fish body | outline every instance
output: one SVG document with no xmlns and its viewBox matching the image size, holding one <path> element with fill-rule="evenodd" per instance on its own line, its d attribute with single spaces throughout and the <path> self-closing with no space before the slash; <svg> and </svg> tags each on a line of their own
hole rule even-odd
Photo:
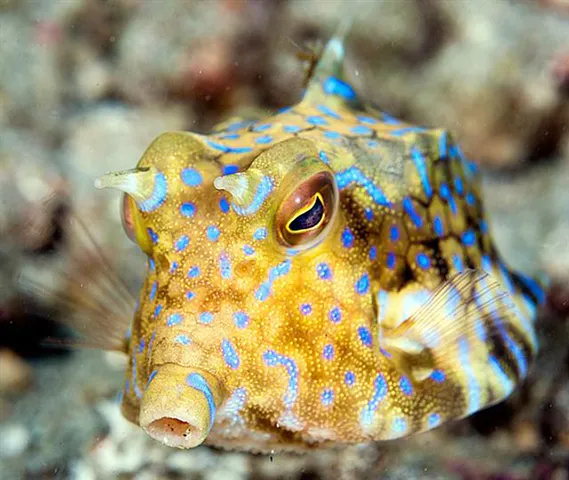
<svg viewBox="0 0 569 480">
<path fill-rule="evenodd" d="M 534 326 L 537 305 L 543 301 L 543 291 L 537 281 L 508 270 L 495 248 L 483 212 L 477 167 L 464 157 L 448 132 L 409 125 L 362 103 L 342 75 L 343 46 L 336 37 L 327 46 L 300 103 L 262 120 L 227 123 L 207 136 L 184 132 L 164 133 L 151 144 L 134 171 L 104 176 L 98 186 L 114 186 L 125 191 L 125 228 L 148 256 L 148 271 L 129 334 L 128 351 L 130 358 L 122 400 L 122 413 L 159 441 L 182 449 L 203 443 L 255 451 L 392 439 L 433 428 L 447 421 L 461 418 L 505 398 L 526 375 L 537 348 Z"/>
</svg>

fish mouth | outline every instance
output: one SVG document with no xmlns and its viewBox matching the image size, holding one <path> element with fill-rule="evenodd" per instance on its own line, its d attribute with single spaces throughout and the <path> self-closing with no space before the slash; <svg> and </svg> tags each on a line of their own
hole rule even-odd
<svg viewBox="0 0 569 480">
<path fill-rule="evenodd" d="M 204 436 L 203 430 L 196 425 L 185 419 L 164 416 L 153 421 L 146 426 L 140 425 L 150 437 L 170 447 L 185 449 L 193 448 L 201 444 L 207 435 L 206 431 Z"/>
</svg>

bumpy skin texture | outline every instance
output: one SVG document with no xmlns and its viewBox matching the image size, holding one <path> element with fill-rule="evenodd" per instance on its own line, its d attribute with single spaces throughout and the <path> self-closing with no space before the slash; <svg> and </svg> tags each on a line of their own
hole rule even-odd
<svg viewBox="0 0 569 480">
<path fill-rule="evenodd" d="M 543 301 L 543 292 L 534 280 L 510 272 L 499 258 L 484 221 L 476 166 L 466 160 L 446 132 L 407 125 L 360 103 L 351 87 L 341 79 L 341 44 L 332 39 L 300 104 L 257 122 L 231 123 L 207 136 L 181 132 L 161 134 L 145 153 L 137 168 L 153 167 L 153 191 L 147 200 L 138 203 L 137 226 L 150 262 L 129 339 L 130 364 L 123 396 L 123 413 L 136 423 L 156 408 L 157 399 L 178 392 L 176 411 L 193 411 L 214 423 L 205 443 L 248 450 L 263 450 L 394 438 L 435 427 L 445 421 L 462 417 L 506 397 L 526 373 L 537 347 L 533 330 L 536 305 Z M 339 204 L 328 204 L 329 225 L 315 243 L 303 249 L 283 246 L 278 233 L 284 224 L 277 217 L 282 204 L 304 182 L 322 172 L 331 174 L 339 193 Z M 214 185 L 215 178 L 227 179 L 236 172 L 245 172 L 240 184 L 222 183 Z M 147 393 L 162 372 L 159 390 Z M 193 397 L 203 400 L 196 408 Z M 184 400 L 188 388 L 194 392 Z"/>
</svg>

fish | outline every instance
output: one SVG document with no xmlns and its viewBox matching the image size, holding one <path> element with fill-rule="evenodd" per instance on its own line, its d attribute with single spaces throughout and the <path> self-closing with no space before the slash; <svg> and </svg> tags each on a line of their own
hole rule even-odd
<svg viewBox="0 0 569 480">
<path fill-rule="evenodd" d="M 544 282 L 508 268 L 494 244 L 483 208 L 479 167 L 465 156 L 449 131 L 408 124 L 362 101 L 344 74 L 344 33 L 332 37 L 313 66 L 301 102 L 260 119 L 227 121 L 207 135 L 190 132 L 166 132 L 155 138 L 133 170 L 107 173 L 97 179 L 94 186 L 122 191 L 122 218 L 125 232 L 147 256 L 147 272 L 133 315 L 119 325 L 126 337 L 117 343 L 115 324 L 113 346 L 130 357 L 121 398 L 121 413 L 158 442 L 184 450 L 204 444 L 258 453 L 390 440 L 425 431 L 470 415 L 507 398 L 526 377 L 539 348 L 534 327 L 538 308 L 545 300 Z"/>
</svg>

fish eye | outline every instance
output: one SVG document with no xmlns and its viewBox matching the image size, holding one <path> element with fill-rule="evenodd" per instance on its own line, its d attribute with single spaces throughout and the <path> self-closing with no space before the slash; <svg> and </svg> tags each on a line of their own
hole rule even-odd
<svg viewBox="0 0 569 480">
<path fill-rule="evenodd" d="M 287 247 L 301 248 L 305 249 L 315 245 L 322 238 L 337 210 L 338 196 L 337 188 L 332 173 L 323 171 L 314 175 L 304 182 L 297 186 L 289 196 L 285 198 L 277 212 L 276 223 L 277 236 L 280 243 Z"/>
<path fill-rule="evenodd" d="M 142 251 L 148 255 L 150 255 L 152 248 L 152 242 L 146 228 L 145 227 L 139 211 L 133 198 L 127 194 L 123 194 L 121 214 L 121 218 L 124 231 L 127 235 L 134 243 L 138 244 Z"/>
</svg>

